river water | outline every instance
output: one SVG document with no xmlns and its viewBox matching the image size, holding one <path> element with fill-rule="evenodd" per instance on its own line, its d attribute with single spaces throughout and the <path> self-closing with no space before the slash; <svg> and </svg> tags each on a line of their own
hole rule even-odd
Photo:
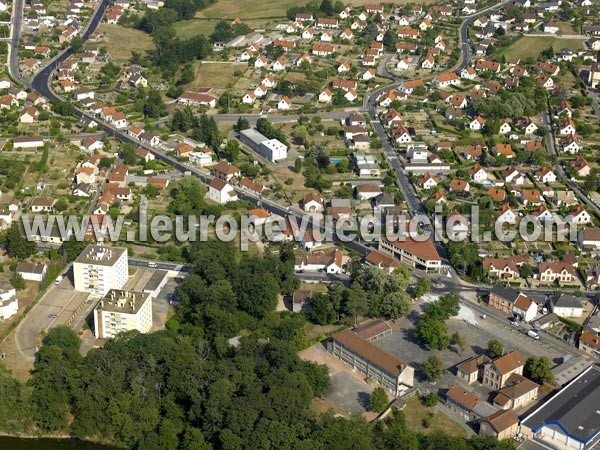
<svg viewBox="0 0 600 450">
<path fill-rule="evenodd" d="M 0 436 L 0 450 L 118 450 L 113 447 L 100 445 L 73 439 L 25 439 L 10 437 L 4 437 Z"/>
</svg>

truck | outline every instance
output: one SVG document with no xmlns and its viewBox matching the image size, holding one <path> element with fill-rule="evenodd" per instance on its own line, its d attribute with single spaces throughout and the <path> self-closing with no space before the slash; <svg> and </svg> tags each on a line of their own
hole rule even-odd
<svg viewBox="0 0 600 450">
<path fill-rule="evenodd" d="M 532 330 L 529 330 L 527 333 L 528 336 L 535 340 L 539 340 L 539 335 L 536 331 Z"/>
</svg>

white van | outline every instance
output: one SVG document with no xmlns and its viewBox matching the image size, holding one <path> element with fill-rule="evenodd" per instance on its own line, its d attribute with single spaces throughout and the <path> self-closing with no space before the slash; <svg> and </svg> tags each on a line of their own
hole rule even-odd
<svg viewBox="0 0 600 450">
<path fill-rule="evenodd" d="M 536 331 L 532 330 L 529 330 L 527 333 L 527 335 L 533 339 L 538 340 L 540 339 L 539 335 Z"/>
<path fill-rule="evenodd" d="M 157 263 L 155 262 L 149 262 L 148 265 L 148 267 L 152 268 L 156 268 L 157 267 Z"/>
</svg>

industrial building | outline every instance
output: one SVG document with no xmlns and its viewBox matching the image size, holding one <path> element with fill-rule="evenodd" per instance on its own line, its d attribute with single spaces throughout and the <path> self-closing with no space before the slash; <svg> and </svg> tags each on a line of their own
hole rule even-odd
<svg viewBox="0 0 600 450">
<path fill-rule="evenodd" d="M 75 290 L 89 292 L 94 295 L 103 296 L 111 289 L 122 289 L 128 278 L 128 254 L 126 248 L 99 246 L 101 245 L 89 245 L 76 259 L 73 263 L 74 286 Z"/>
<path fill-rule="evenodd" d="M 255 129 L 250 128 L 240 132 L 240 141 L 251 148 L 265 158 L 272 162 L 283 160 L 287 157 L 287 146 L 276 139 L 269 139 Z"/>
<path fill-rule="evenodd" d="M 588 368 L 550 399 L 522 420 L 521 425 L 521 432 L 534 441 L 539 443 L 548 448 L 561 449 L 587 450 L 596 446 L 600 441 L 600 410 L 598 406 L 600 402 L 600 367 L 593 365 Z"/>
<path fill-rule="evenodd" d="M 152 298 L 149 292 L 141 292 L 112 289 L 98 302 L 93 312 L 94 322 L 94 333 L 97 338 L 110 338 L 115 336 L 121 332 L 137 330 L 143 333 L 149 332 L 152 326 Z"/>
</svg>

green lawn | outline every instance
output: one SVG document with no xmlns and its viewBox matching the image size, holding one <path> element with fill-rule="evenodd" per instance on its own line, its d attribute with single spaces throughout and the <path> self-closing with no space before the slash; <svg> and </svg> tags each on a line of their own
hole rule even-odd
<svg viewBox="0 0 600 450">
<path fill-rule="evenodd" d="M 177 22 L 174 25 L 175 30 L 178 37 L 184 39 L 192 37 L 199 34 L 210 35 L 214 30 L 217 21 L 211 21 L 199 19 L 193 19 L 189 20 L 185 20 Z"/>
<path fill-rule="evenodd" d="M 406 416 L 407 424 L 409 429 L 415 431 L 426 434 L 436 431 L 441 431 L 449 435 L 465 437 L 466 433 L 465 429 L 460 425 L 442 412 L 438 411 L 434 408 L 429 408 L 424 406 L 418 396 L 414 396 L 407 400 L 406 406 L 403 410 Z M 431 425 L 426 429 L 423 425 L 423 420 L 433 413 L 434 415 L 431 421 Z"/>
<path fill-rule="evenodd" d="M 518 40 L 510 46 L 499 53 L 505 55 L 507 59 L 516 58 L 528 58 L 526 57 L 536 58 L 539 54 L 542 51 L 550 45 L 551 45 L 556 52 L 565 47 L 574 50 L 581 49 L 583 44 L 583 40 L 573 39 L 566 39 L 555 37 L 536 36 L 532 37 L 525 36 Z"/>
</svg>

